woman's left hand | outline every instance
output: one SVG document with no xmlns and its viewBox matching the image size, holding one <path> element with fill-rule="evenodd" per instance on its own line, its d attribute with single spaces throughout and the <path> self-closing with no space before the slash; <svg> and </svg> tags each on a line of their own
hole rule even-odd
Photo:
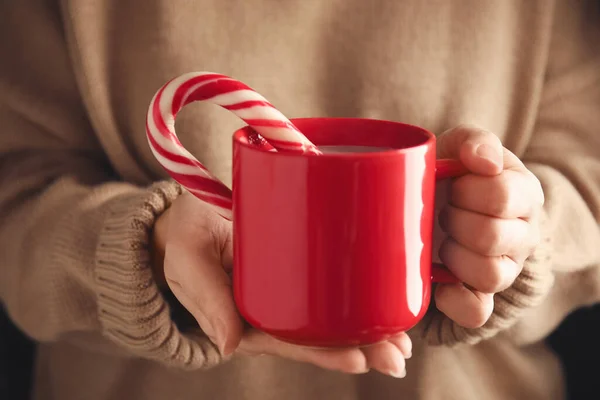
<svg viewBox="0 0 600 400">
<path fill-rule="evenodd" d="M 437 146 L 438 158 L 451 158 L 460 160 L 471 173 L 454 180 L 451 184 L 448 203 L 439 214 L 439 225 L 448 236 L 441 245 L 439 253 L 440 259 L 464 284 L 441 284 L 436 287 L 435 298 L 437 308 L 458 324 L 468 328 L 479 328 L 489 319 L 494 307 L 493 294 L 508 288 L 520 274 L 524 261 L 530 256 L 540 240 L 539 217 L 544 201 L 544 196 L 540 182 L 513 153 L 503 147 L 497 136 L 485 130 L 471 126 L 460 126 L 446 132 L 439 137 Z"/>
</svg>

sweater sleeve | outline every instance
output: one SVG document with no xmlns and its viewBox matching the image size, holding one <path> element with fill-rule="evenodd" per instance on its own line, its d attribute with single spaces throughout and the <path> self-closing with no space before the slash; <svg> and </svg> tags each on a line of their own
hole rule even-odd
<svg viewBox="0 0 600 400">
<path fill-rule="evenodd" d="M 483 327 L 476 329 L 464 329 L 435 310 L 426 319 L 423 334 L 429 344 L 453 345 L 460 343 L 473 344 L 502 332 L 522 344 L 542 339 L 552 331 L 568 313 L 578 307 L 600 301 L 600 141 L 600 9 L 598 1 L 557 2 L 552 42 L 549 52 L 549 62 L 535 126 L 529 144 L 522 157 L 526 165 L 541 181 L 546 199 L 541 221 L 542 240 L 536 251 L 525 263 L 521 274 L 510 288 L 495 295 L 495 309 L 490 319 Z"/>
<path fill-rule="evenodd" d="M 56 2 L 0 2 L 0 13 L 3 17 L 0 33 L 0 118 L 2 129 L 0 141 L 0 299 L 11 317 L 24 332 L 38 341 L 51 342 L 75 336 L 94 337 L 112 342 L 111 349 L 126 355 L 151 359 L 167 365 L 190 369 L 205 368 L 220 362 L 219 353 L 207 338 L 200 334 L 183 335 L 171 318 L 171 310 L 154 281 L 150 267 L 149 236 L 155 220 L 181 192 L 180 187 L 171 181 L 162 181 L 141 186 L 123 182 L 114 172 L 107 160 L 89 122 L 74 79 L 62 31 L 59 12 L 49 7 Z"/>
</svg>

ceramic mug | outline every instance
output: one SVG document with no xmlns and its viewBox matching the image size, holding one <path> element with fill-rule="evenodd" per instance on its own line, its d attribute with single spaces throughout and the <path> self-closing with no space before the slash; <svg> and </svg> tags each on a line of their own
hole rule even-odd
<svg viewBox="0 0 600 400">
<path fill-rule="evenodd" d="M 295 344 L 319 347 L 353 346 L 375 343 L 412 328 L 424 315 L 430 303 L 432 282 L 455 282 L 455 278 L 442 266 L 432 265 L 432 237 L 434 221 L 435 180 L 461 175 L 467 172 L 457 160 L 436 160 L 436 140 L 433 134 L 420 127 L 390 121 L 350 118 L 307 118 L 291 120 L 315 145 L 329 150 L 318 156 L 265 151 L 248 140 L 253 128 L 246 127 L 235 132 L 233 138 L 234 297 L 241 315 L 254 327 L 281 340 Z M 330 146 L 346 146 L 337 152 Z"/>
</svg>

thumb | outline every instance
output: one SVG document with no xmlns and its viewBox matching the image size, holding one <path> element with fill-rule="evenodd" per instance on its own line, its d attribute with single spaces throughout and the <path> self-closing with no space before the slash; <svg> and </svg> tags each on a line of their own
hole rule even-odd
<svg viewBox="0 0 600 400">
<path fill-rule="evenodd" d="M 182 238 L 167 245 L 165 253 L 165 276 L 174 294 L 182 304 L 195 318 L 203 331 L 219 349 L 222 355 L 229 355 L 238 347 L 243 331 L 243 323 L 237 311 L 232 293 L 231 280 L 224 268 L 231 264 L 232 256 L 231 223 L 215 214 L 215 218 L 203 223 L 201 228 L 197 229 L 193 237 Z"/>
<path fill-rule="evenodd" d="M 460 125 L 441 134 L 437 140 L 437 152 L 438 158 L 447 158 L 460 160 L 468 170 L 475 174 L 491 176 L 500 174 L 503 169 L 503 147 L 501 141 L 497 136 L 490 132 L 478 127 L 470 125 Z"/>
</svg>

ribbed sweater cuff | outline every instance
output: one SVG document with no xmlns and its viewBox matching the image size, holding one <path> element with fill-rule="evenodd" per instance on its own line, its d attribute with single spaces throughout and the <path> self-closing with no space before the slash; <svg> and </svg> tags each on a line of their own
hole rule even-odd
<svg viewBox="0 0 600 400">
<path fill-rule="evenodd" d="M 426 343 L 430 345 L 445 345 L 450 346 L 462 343 L 469 344 L 475 344 L 483 340 L 490 338 L 514 325 L 523 315 L 527 310 L 541 303 L 550 290 L 554 282 L 554 277 L 551 271 L 551 254 L 552 246 L 551 239 L 546 228 L 547 222 L 545 214 L 543 214 L 540 228 L 543 235 L 543 239 L 532 255 L 525 261 L 522 271 L 511 287 L 502 292 L 498 293 L 494 296 L 494 310 L 489 320 L 482 327 L 474 329 L 467 329 L 457 324 L 433 307 L 421 323 L 421 333 Z"/>
<path fill-rule="evenodd" d="M 181 192 L 180 186 L 171 182 L 162 182 L 154 185 L 148 189 L 122 195 L 114 199 L 108 204 L 97 248 L 95 271 L 100 322 L 105 336 L 131 353 L 140 357 L 156 360 L 167 365 L 189 369 L 205 368 L 217 364 L 220 360 L 219 353 L 208 339 L 201 335 L 183 335 L 171 319 L 169 307 L 154 281 L 150 264 L 149 237 L 155 220 L 172 202 Z"/>
</svg>

